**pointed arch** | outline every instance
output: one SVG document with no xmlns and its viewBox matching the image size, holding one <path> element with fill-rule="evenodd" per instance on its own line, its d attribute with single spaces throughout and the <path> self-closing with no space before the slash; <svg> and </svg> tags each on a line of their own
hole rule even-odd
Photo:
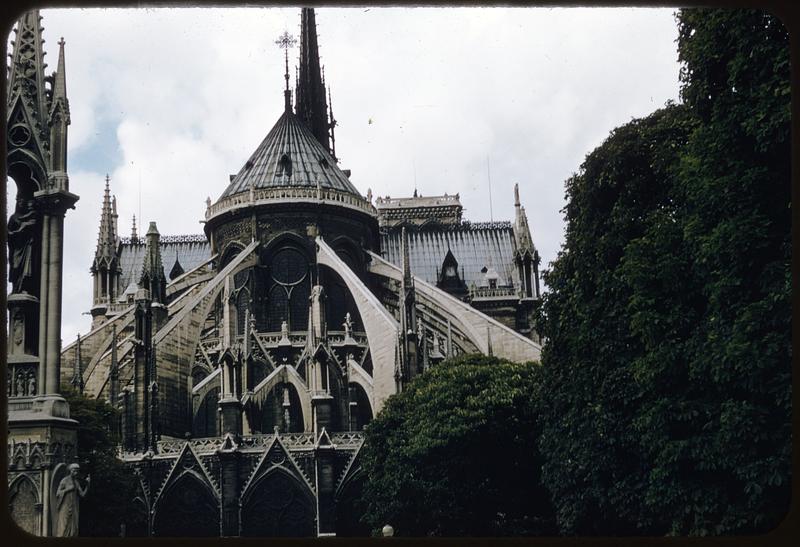
<svg viewBox="0 0 800 547">
<path fill-rule="evenodd" d="M 359 464 L 353 471 L 348 473 L 337 489 L 335 496 L 335 530 L 338 537 L 368 537 L 370 533 L 370 527 L 361 521 L 360 505 L 358 501 L 362 496 L 365 479 L 362 469 Z"/>
<path fill-rule="evenodd" d="M 367 391 L 364 386 L 365 384 L 354 381 L 355 378 L 351 377 L 351 381 L 348 386 L 350 403 L 350 429 L 357 431 L 362 430 L 366 424 L 372 420 L 374 416 L 372 403 L 371 390 Z M 354 409 L 352 403 L 356 403 Z"/>
<path fill-rule="evenodd" d="M 232 260 L 246 248 L 241 242 L 234 240 L 228 242 L 219 254 L 220 258 L 220 263 L 217 270 L 221 270 L 223 268 Z"/>
<path fill-rule="evenodd" d="M 192 432 L 194 437 L 211 437 L 219 435 L 220 431 L 220 419 L 218 409 L 218 403 L 220 395 L 220 387 L 217 385 L 204 394 L 194 414 Z"/>
<path fill-rule="evenodd" d="M 153 510 L 153 535 L 165 537 L 217 537 L 220 533 L 219 498 L 215 490 L 201 474 L 192 469 L 183 469 L 167 486 L 165 490 L 160 493 Z"/>
<path fill-rule="evenodd" d="M 316 535 L 315 525 L 316 513 L 316 499 L 314 494 L 306 484 L 282 465 L 274 465 L 251 483 L 242 497 L 241 520 L 242 537 L 304 537 Z"/>
<path fill-rule="evenodd" d="M 280 365 L 255 387 L 247 402 L 247 407 L 260 406 L 264 404 L 268 395 L 278 383 L 289 383 L 295 388 L 300 404 L 304 426 L 309 428 L 312 423 L 312 412 L 311 399 L 307 384 L 295 369 L 289 365 Z M 252 413 L 248 412 L 245 414 L 249 415 Z"/>
<path fill-rule="evenodd" d="M 35 509 L 36 505 L 40 503 L 40 494 L 38 488 L 33 479 L 24 473 L 19 475 L 13 480 L 9 486 L 8 494 L 9 510 L 13 520 L 21 528 L 27 532 L 35 535 L 39 535 L 41 526 L 41 514 Z"/>
</svg>

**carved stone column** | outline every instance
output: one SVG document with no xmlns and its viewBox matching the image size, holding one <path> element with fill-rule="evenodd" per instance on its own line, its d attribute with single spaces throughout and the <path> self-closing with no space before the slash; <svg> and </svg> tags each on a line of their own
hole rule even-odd
<svg viewBox="0 0 800 547">
<path fill-rule="evenodd" d="M 63 224 L 66 210 L 75 206 L 78 196 L 62 189 L 50 188 L 34 194 L 37 209 L 42 212 L 42 235 L 39 326 L 40 393 L 35 403 L 42 411 L 54 416 L 69 418 L 69 412 L 64 399 L 60 395 L 60 363 L 62 290 L 63 256 Z"/>
</svg>

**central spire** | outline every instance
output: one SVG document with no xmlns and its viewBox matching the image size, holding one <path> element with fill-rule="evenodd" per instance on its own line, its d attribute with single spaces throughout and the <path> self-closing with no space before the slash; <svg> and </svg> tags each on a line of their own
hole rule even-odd
<svg viewBox="0 0 800 547">
<path fill-rule="evenodd" d="M 300 59 L 295 109 L 297 116 L 302 119 L 311 130 L 316 139 L 331 153 L 329 134 L 330 124 L 328 120 L 328 111 L 326 100 L 325 86 L 322 79 L 317 37 L 314 8 L 303 8 L 301 15 Z"/>
</svg>

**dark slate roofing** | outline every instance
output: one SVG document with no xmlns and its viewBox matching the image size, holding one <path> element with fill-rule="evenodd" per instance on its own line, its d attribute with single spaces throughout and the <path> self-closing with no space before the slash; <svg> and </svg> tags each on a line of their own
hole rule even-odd
<svg viewBox="0 0 800 547">
<path fill-rule="evenodd" d="M 360 196 L 358 191 L 325 148 L 320 144 L 305 124 L 291 112 L 284 112 L 256 150 L 232 180 L 220 198 L 249 191 L 251 184 L 257 189 L 283 187 L 317 187 L 328 188 L 350 193 Z M 290 159 L 290 165 L 283 159 L 285 154 Z"/>
<path fill-rule="evenodd" d="M 170 280 L 167 269 L 173 266 L 177 257 L 185 271 L 189 271 L 195 268 L 211 257 L 209 243 L 204 235 L 192 235 L 188 236 L 161 236 L 159 245 L 162 257 L 162 261 L 165 277 Z M 131 243 L 129 238 L 123 238 L 120 247 L 120 266 L 122 270 L 120 282 L 122 293 L 126 290 L 131 282 L 138 283 L 140 277 L 145 254 L 146 245 L 144 239 L 140 238 L 137 244 Z"/>
<path fill-rule="evenodd" d="M 408 230 L 409 246 L 409 256 L 412 273 L 433 284 L 437 282 L 437 273 L 441 266 L 449 248 L 458 262 L 458 272 L 461 276 L 463 267 L 463 279 L 468 287 L 473 284 L 478 287 L 486 285 L 483 268 L 494 268 L 499 275 L 498 286 L 518 285 L 513 259 L 515 247 L 513 229 L 510 222 L 479 223 L 465 223 L 436 230 Z M 381 248 L 384 258 L 397 266 L 401 266 L 401 231 L 397 228 L 381 234 Z"/>
</svg>

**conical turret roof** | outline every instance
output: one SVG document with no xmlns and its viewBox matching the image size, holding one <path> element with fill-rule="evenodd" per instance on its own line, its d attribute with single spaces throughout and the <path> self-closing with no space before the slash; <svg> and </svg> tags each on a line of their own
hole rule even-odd
<svg viewBox="0 0 800 547">
<path fill-rule="evenodd" d="M 249 192 L 251 188 L 255 190 L 289 187 L 332 189 L 362 197 L 347 175 L 338 167 L 335 160 L 319 142 L 308 127 L 293 112 L 285 111 L 256 150 L 241 169 L 232 179 L 229 185 L 219 198 L 222 199 L 232 195 Z"/>
</svg>

